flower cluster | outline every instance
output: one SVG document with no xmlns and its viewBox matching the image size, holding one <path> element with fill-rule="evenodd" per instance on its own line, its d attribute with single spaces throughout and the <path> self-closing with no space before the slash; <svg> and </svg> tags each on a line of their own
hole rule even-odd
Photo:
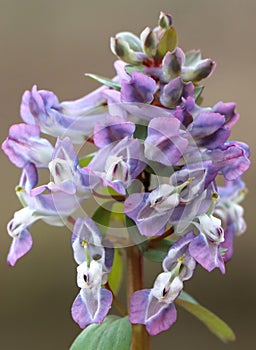
<svg viewBox="0 0 256 350">
<path fill-rule="evenodd" d="M 2 149 L 14 165 L 23 170 L 16 191 L 23 208 L 16 212 L 8 225 L 8 232 L 12 239 L 7 261 L 12 266 L 32 248 L 32 237 L 28 229 L 36 221 L 40 219 L 51 225 L 65 226 L 68 222 L 73 224 L 72 246 L 77 267 L 77 283 L 80 291 L 72 306 L 72 316 L 82 329 L 92 323 L 102 323 L 110 308 L 114 296 L 107 279 L 114 261 L 114 249 L 123 249 L 134 242 L 144 242 L 140 247 L 140 254 L 148 253 L 158 241 L 166 244 L 165 257 L 161 258 L 163 271 L 158 275 L 152 288 L 135 291 L 130 299 L 129 318 L 132 324 L 144 324 L 150 335 L 155 335 L 169 328 L 176 321 L 176 309 L 174 303 L 183 289 L 185 281 L 191 278 L 198 264 L 209 272 L 216 268 L 225 274 L 225 263 L 232 257 L 234 236 L 245 231 L 245 223 L 240 203 L 245 193 L 245 186 L 240 176 L 249 168 L 249 148 L 245 143 L 229 140 L 231 128 L 239 119 L 235 103 L 218 102 L 212 107 L 202 107 L 203 80 L 212 74 L 216 65 L 210 58 L 202 59 L 200 51 L 183 52 L 177 45 L 177 36 L 170 14 L 161 13 L 157 27 L 153 29 L 147 27 L 139 37 L 129 32 L 120 33 L 111 39 L 111 49 L 118 58 L 114 64 L 116 75 L 112 80 L 91 74 L 103 86 L 84 97 L 74 101 L 60 102 L 54 93 L 34 87 L 23 94 L 20 112 L 23 123 L 11 126 L 8 137 L 2 144 Z M 116 200 L 121 208 L 121 221 L 127 224 L 128 238 L 122 240 L 122 229 L 114 242 L 105 230 L 101 232 L 97 222 L 85 214 L 80 216 L 76 213 L 91 196 L 98 196 L 103 201 L 112 202 Z M 94 144 L 95 153 L 79 156 L 76 148 L 88 143 Z M 38 184 L 38 174 L 43 169 L 49 169 L 50 183 Z M 221 187 L 217 185 L 217 177 L 224 177 L 225 185 Z M 136 238 L 130 229 L 131 223 L 136 229 Z M 110 214 L 110 224 L 115 215 L 114 208 Z M 47 139 L 41 134 L 48 134 Z"/>
</svg>

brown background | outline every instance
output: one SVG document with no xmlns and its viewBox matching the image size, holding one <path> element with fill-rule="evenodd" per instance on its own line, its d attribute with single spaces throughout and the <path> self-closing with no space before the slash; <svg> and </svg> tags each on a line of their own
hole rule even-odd
<svg viewBox="0 0 256 350">
<path fill-rule="evenodd" d="M 180 45 L 183 49 L 201 48 L 205 57 L 212 57 L 218 64 L 215 73 L 207 82 L 205 105 L 211 105 L 220 100 L 237 101 L 241 119 L 234 129 L 232 138 L 248 142 L 253 152 L 255 148 L 255 83 L 256 45 L 255 34 L 256 0 L 192 0 L 155 1 L 151 0 L 109 1 L 95 0 L 89 2 L 85 0 L 0 0 L 0 58 L 1 141 L 7 136 L 9 125 L 19 122 L 19 106 L 22 93 L 36 83 L 38 87 L 55 91 L 61 100 L 72 99 L 82 96 L 97 86 L 82 75 L 86 72 L 96 73 L 111 77 L 113 73 L 112 65 L 114 58 L 109 49 L 109 37 L 119 31 L 128 30 L 138 33 L 147 26 L 155 26 L 160 9 L 174 14 L 175 26 L 179 33 Z M 31 230 L 34 238 L 34 249 L 14 269 L 6 266 L 5 261 L 10 241 L 4 226 L 20 206 L 13 190 L 18 180 L 19 172 L 1 153 L 1 182 L 0 291 L 0 350 L 24 349 L 51 350 L 67 349 L 79 330 L 70 317 L 70 306 L 77 292 L 75 280 L 75 269 L 70 244 L 70 232 L 65 229 L 57 229 L 41 224 L 35 224 Z M 254 160 L 252 156 L 253 166 L 245 176 L 250 192 L 245 203 L 248 228 L 246 235 L 237 239 L 235 253 L 224 278 L 217 270 L 210 274 L 198 269 L 193 279 L 186 284 L 186 289 L 200 301 L 225 319 L 233 328 L 238 336 L 235 344 L 224 345 L 213 336 L 193 317 L 180 310 L 178 322 L 169 331 L 153 340 L 153 349 L 227 349 L 252 349 L 255 342 L 255 294 L 256 290 L 255 271 L 255 209 Z"/>
</svg>

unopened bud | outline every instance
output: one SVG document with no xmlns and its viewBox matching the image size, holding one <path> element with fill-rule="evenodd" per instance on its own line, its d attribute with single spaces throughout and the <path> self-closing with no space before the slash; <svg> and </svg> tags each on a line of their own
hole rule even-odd
<svg viewBox="0 0 256 350">
<path fill-rule="evenodd" d="M 157 47 L 158 43 L 156 33 L 152 31 L 149 27 L 148 27 L 144 29 L 140 36 L 143 47 L 143 50 L 147 56 L 151 58 L 155 56 L 157 49 Z"/>
<path fill-rule="evenodd" d="M 167 29 L 171 27 L 173 22 L 172 17 L 170 14 L 165 13 L 161 12 L 160 15 L 159 19 L 158 24 L 162 29 Z"/>
<path fill-rule="evenodd" d="M 141 52 L 142 51 L 142 47 L 140 39 L 137 36 L 130 32 L 119 32 L 115 37 L 119 39 L 120 38 L 126 42 L 129 46 L 131 50 L 137 51 Z"/>
<path fill-rule="evenodd" d="M 188 67 L 184 66 L 182 70 L 182 77 L 184 81 L 189 81 L 198 82 L 206 78 L 212 73 L 216 66 L 215 62 L 210 59 L 206 59 L 198 62 L 198 64 L 193 67 L 194 66 Z"/>
<path fill-rule="evenodd" d="M 136 55 L 134 51 L 131 49 L 129 45 L 124 39 L 115 37 L 114 39 L 112 36 L 110 43 L 110 45 L 112 52 L 125 62 L 133 65 L 137 65 L 142 63 L 143 59 Z"/>
<path fill-rule="evenodd" d="M 168 51 L 164 58 L 162 64 L 163 80 L 164 82 L 168 82 L 173 79 L 177 77 L 181 74 L 181 70 L 182 64 L 184 61 L 185 56 L 183 52 L 180 48 L 176 48 L 172 53 Z"/>
</svg>

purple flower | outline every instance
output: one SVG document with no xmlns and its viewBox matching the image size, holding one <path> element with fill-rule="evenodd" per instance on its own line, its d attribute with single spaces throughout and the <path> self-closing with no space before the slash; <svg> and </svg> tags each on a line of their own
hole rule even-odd
<svg viewBox="0 0 256 350">
<path fill-rule="evenodd" d="M 27 91 L 23 94 L 21 106 L 21 117 L 27 124 L 34 125 L 39 125 L 42 132 L 54 136 L 69 136 L 74 143 L 83 143 L 85 140 L 87 135 L 92 132 L 96 122 L 105 118 L 107 114 L 102 110 L 95 109 L 95 104 L 104 101 L 102 93 L 105 89 L 100 89 L 93 93 L 81 99 L 75 101 L 59 103 L 58 99 L 54 93 L 46 90 L 37 90 L 36 86 L 34 86 L 31 91 Z"/>
<path fill-rule="evenodd" d="M 113 261 L 113 248 L 104 248 L 102 244 L 102 235 L 93 220 L 88 217 L 86 218 L 78 218 L 76 221 L 72 237 L 72 245 L 76 262 L 80 264 L 77 269 L 77 283 L 81 290 L 74 302 L 72 308 L 72 318 L 78 323 L 81 328 L 85 328 L 88 324 L 95 323 L 101 323 L 107 314 L 111 306 L 112 300 L 112 293 L 108 290 L 101 288 L 101 285 L 106 283 Z"/>
<path fill-rule="evenodd" d="M 149 290 L 147 289 L 134 292 L 130 300 L 130 322 L 133 324 L 144 324 L 148 333 L 153 336 L 158 334 L 163 331 L 167 330 L 176 321 L 177 315 L 176 309 L 173 302 L 182 290 L 183 284 L 179 277 L 175 277 L 170 284 L 171 276 L 172 276 L 171 272 L 164 272 L 157 277 L 153 289 Z M 166 288 L 168 288 L 168 293 L 166 292 Z"/>
<path fill-rule="evenodd" d="M 173 113 L 176 118 L 180 120 L 182 124 L 188 128 L 188 132 L 191 134 L 193 142 L 196 142 L 197 146 L 202 146 L 208 149 L 214 149 L 224 144 L 227 140 L 230 134 L 230 123 L 231 119 L 235 121 L 234 110 L 234 105 L 232 111 L 229 103 L 225 104 L 221 103 L 217 104 L 212 108 L 203 108 L 197 105 L 192 97 L 188 97 L 187 99 L 183 99 L 183 105 L 177 107 Z"/>
<path fill-rule="evenodd" d="M 186 137 L 185 131 L 181 130 L 181 123 L 175 118 L 158 117 L 150 121 L 148 128 L 148 135 L 145 141 L 145 156 L 150 160 L 157 161 L 165 165 L 171 166 L 176 164 L 183 155 L 188 145 L 188 141 Z"/>
<path fill-rule="evenodd" d="M 32 187 L 36 185 L 37 181 L 37 172 L 35 166 L 30 162 L 23 170 L 19 184 L 17 187 L 16 191 L 19 198 L 24 207 L 15 213 L 13 219 L 8 223 L 7 228 L 9 234 L 13 239 L 7 260 L 10 265 L 14 266 L 17 260 L 27 253 L 32 248 L 32 239 L 28 230 L 29 227 L 36 221 L 40 219 L 51 225 L 59 226 L 63 226 L 67 220 L 68 216 L 72 214 L 79 206 L 80 204 L 77 199 L 62 192 L 58 192 L 51 194 L 43 194 L 35 196 L 31 196 L 30 194 Z"/>
<path fill-rule="evenodd" d="M 48 164 L 51 159 L 52 155 L 53 149 L 52 145 L 45 139 L 40 138 L 40 127 L 37 125 L 15 124 L 10 127 L 9 134 L 6 140 L 3 142 L 2 147 L 3 150 L 13 164 L 20 168 L 22 168 L 29 163 L 33 163 L 39 168 L 45 168 Z"/>
<path fill-rule="evenodd" d="M 52 159 L 48 165 L 52 179 L 53 180 L 46 185 L 40 186 L 32 190 L 31 195 L 37 195 L 41 193 L 46 189 L 52 192 L 63 192 L 70 195 L 74 195 L 79 196 L 82 198 L 87 198 L 90 194 L 90 189 L 86 186 L 86 182 L 87 178 L 80 170 L 78 163 L 78 158 L 74 147 L 71 141 L 67 136 L 62 140 L 58 138 L 54 149 Z"/>
<path fill-rule="evenodd" d="M 193 223 L 198 230 L 199 231 L 199 235 L 193 239 L 189 246 L 189 252 L 192 257 L 209 272 L 218 267 L 223 274 L 225 273 L 225 267 L 223 258 L 220 251 L 220 245 L 224 240 L 224 231 L 221 225 L 221 220 L 211 215 L 204 214 L 198 217 Z"/>
<path fill-rule="evenodd" d="M 210 187 L 206 190 L 205 184 L 206 172 L 203 168 L 188 169 L 186 168 L 172 174 L 170 178 L 170 184 L 161 184 L 150 193 L 135 193 L 130 195 L 125 201 L 125 214 L 131 218 L 136 224 L 141 234 L 147 236 L 155 236 L 163 234 L 167 223 L 184 228 L 190 224 L 191 222 L 199 213 L 207 211 L 209 207 L 208 193 L 212 192 Z"/>
<path fill-rule="evenodd" d="M 169 250 L 167 255 L 163 261 L 162 265 L 164 271 L 170 271 L 176 268 L 177 263 L 180 262 L 183 264 L 179 272 L 179 275 L 182 281 L 187 280 L 191 278 L 196 267 L 196 262 L 194 258 L 190 255 L 189 251 L 189 247 L 190 243 L 194 240 L 195 234 L 191 231 L 179 239 L 173 244 Z"/>
<path fill-rule="evenodd" d="M 71 313 L 72 311 L 72 316 L 75 322 L 77 322 L 81 328 L 85 328 L 88 325 L 92 323 L 101 323 L 106 316 L 111 306 L 112 302 L 112 294 L 108 289 L 101 288 L 102 280 L 102 265 L 99 261 L 92 260 L 89 264 L 86 261 L 79 265 L 77 269 L 77 281 L 78 287 L 82 289 L 73 303 Z"/>
<path fill-rule="evenodd" d="M 188 234 L 180 239 L 172 246 L 163 262 L 163 266 L 164 272 L 160 273 L 156 279 L 153 288 L 149 290 L 148 289 L 136 291 L 132 296 L 130 302 L 130 321 L 134 324 L 144 324 L 149 334 L 153 336 L 158 334 L 163 331 L 167 330 L 176 320 L 176 310 L 173 302 L 179 295 L 183 288 L 183 281 L 191 278 L 197 262 L 189 255 L 188 246 L 194 238 L 194 234 L 190 231 Z"/>
<path fill-rule="evenodd" d="M 102 284 L 106 283 L 107 277 L 113 262 L 113 256 L 114 252 L 112 247 L 103 247 L 103 240 L 102 235 L 93 220 L 88 217 L 84 218 L 77 218 L 74 226 L 72 238 L 72 245 L 74 254 L 74 258 L 78 264 L 81 264 L 89 258 L 97 261 L 101 263 L 103 267 L 103 273 L 102 275 L 105 282 Z"/>
<path fill-rule="evenodd" d="M 138 139 L 130 139 L 127 137 L 118 142 L 113 143 L 99 150 L 87 168 L 83 168 L 83 172 L 88 174 L 90 183 L 94 187 L 98 180 L 98 185 L 107 186 L 111 187 L 120 194 L 125 194 L 125 190 L 129 187 L 134 179 L 142 172 L 146 165 L 145 163 L 141 145 Z"/>
<path fill-rule="evenodd" d="M 175 187 L 167 184 L 162 184 L 157 188 L 150 193 L 138 193 L 132 194 L 126 199 L 125 204 L 125 214 L 134 220 L 141 234 L 145 236 L 154 236 L 161 235 L 164 231 L 166 225 L 170 218 L 174 208 L 179 204 L 179 193 L 177 192 Z"/>
</svg>

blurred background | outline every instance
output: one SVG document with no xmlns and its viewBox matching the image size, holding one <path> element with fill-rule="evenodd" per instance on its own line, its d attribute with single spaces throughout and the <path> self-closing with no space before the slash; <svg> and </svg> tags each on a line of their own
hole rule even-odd
<svg viewBox="0 0 256 350">
<path fill-rule="evenodd" d="M 36 83 L 40 89 L 53 90 L 61 101 L 80 97 L 98 86 L 83 75 L 86 71 L 110 77 L 115 73 L 112 67 L 114 58 L 109 48 L 109 38 L 119 31 L 128 30 L 138 34 L 147 26 L 154 27 L 157 22 L 160 10 L 172 13 L 179 36 L 179 45 L 185 50 L 200 48 L 204 57 L 212 57 L 218 64 L 213 76 L 206 81 L 204 106 L 212 105 L 218 101 L 236 101 L 241 118 L 233 130 L 233 139 L 246 141 L 255 151 L 255 136 L 256 122 L 253 108 L 255 102 L 256 54 L 255 26 L 256 14 L 256 0 L 217 0 L 213 1 L 197 0 L 157 0 L 103 1 L 63 0 L 0 0 L 0 56 L 1 142 L 6 138 L 10 125 L 21 121 L 19 114 L 20 99 L 24 90 L 29 89 Z M 61 350 L 67 349 L 80 330 L 70 317 L 70 307 L 78 291 L 76 284 L 76 266 L 73 260 L 70 242 L 70 233 L 67 229 L 50 227 L 45 224 L 34 224 L 31 230 L 34 240 L 34 249 L 13 268 L 8 267 L 5 262 L 10 240 L 6 232 L 6 224 L 20 206 L 14 192 L 20 173 L 1 152 L 0 251 L 0 350 L 25 350 L 36 349 Z M 254 229 L 255 215 L 255 158 L 253 154 L 251 170 L 244 177 L 250 190 L 244 204 L 248 226 L 247 233 L 236 240 L 234 257 L 227 267 L 227 274 L 223 277 L 217 270 L 209 274 L 199 268 L 193 279 L 186 283 L 186 290 L 203 304 L 223 318 L 236 331 L 237 341 L 228 345 L 222 344 L 198 321 L 180 308 L 178 322 L 168 331 L 152 340 L 152 349 L 165 348 L 223 350 L 227 348 L 235 350 L 253 349 L 255 342 L 256 282 L 255 278 L 256 242 Z M 150 273 L 146 275 L 148 285 L 158 271 L 150 266 Z"/>
</svg>

